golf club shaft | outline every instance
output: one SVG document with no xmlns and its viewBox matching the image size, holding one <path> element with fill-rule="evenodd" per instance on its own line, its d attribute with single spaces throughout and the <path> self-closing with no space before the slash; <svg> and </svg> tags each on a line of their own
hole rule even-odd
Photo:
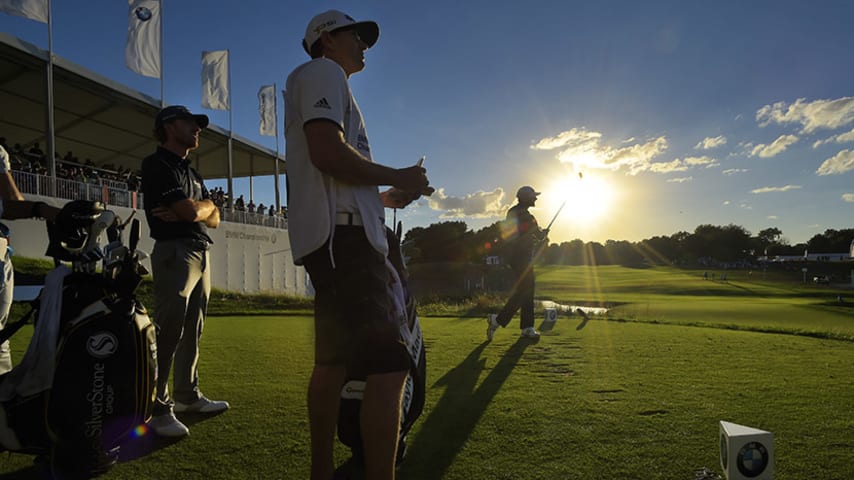
<svg viewBox="0 0 854 480">
<path fill-rule="evenodd" d="M 564 207 L 566 205 L 567 201 L 565 200 L 560 206 L 559 208 L 549 223 L 545 230 L 549 230 Z"/>
</svg>

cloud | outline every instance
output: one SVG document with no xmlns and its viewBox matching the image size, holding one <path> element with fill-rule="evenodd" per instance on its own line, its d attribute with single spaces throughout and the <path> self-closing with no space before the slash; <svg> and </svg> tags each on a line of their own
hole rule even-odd
<svg viewBox="0 0 854 480">
<path fill-rule="evenodd" d="M 834 156 L 824 161 L 815 173 L 820 176 L 840 174 L 853 170 L 854 170 L 854 151 L 850 151 L 846 149 L 839 152 Z"/>
<path fill-rule="evenodd" d="M 683 177 L 667 179 L 668 184 L 669 183 L 682 183 L 691 182 L 693 179 L 692 175 L 687 177 Z"/>
<path fill-rule="evenodd" d="M 442 211 L 440 218 L 460 218 L 464 217 L 479 218 L 488 218 L 502 215 L 506 207 L 503 201 L 505 195 L 503 189 L 499 188 L 489 192 L 480 191 L 460 197 L 453 197 L 445 194 L 444 189 L 441 188 L 428 198 L 428 204 L 433 210 Z"/>
<path fill-rule="evenodd" d="M 731 202 L 729 200 L 725 200 L 723 203 L 723 205 L 727 206 L 730 205 Z"/>
<path fill-rule="evenodd" d="M 756 194 L 768 193 L 773 192 L 784 192 L 799 189 L 803 188 L 799 185 L 787 185 L 782 187 L 762 187 L 757 189 L 751 190 L 751 193 Z"/>
<path fill-rule="evenodd" d="M 557 154 L 557 158 L 564 163 L 570 163 L 584 168 L 607 169 L 615 171 L 624 170 L 631 175 L 646 171 L 661 173 L 669 172 L 674 167 L 671 162 L 665 165 L 655 164 L 652 160 L 668 149 L 667 139 L 663 136 L 643 142 L 636 142 L 632 139 L 622 142 L 623 147 L 615 148 L 601 143 L 602 133 L 589 131 L 584 128 L 574 128 L 552 137 L 546 137 L 531 145 L 532 150 L 560 150 Z"/>
<path fill-rule="evenodd" d="M 772 220 L 777 220 L 779 217 L 776 215 L 769 215 L 765 218 Z"/>
<path fill-rule="evenodd" d="M 787 149 L 791 145 L 798 141 L 798 137 L 793 135 L 782 135 L 769 145 L 761 144 L 754 146 L 749 156 L 758 156 L 764 158 L 768 158 L 773 157 Z"/>
<path fill-rule="evenodd" d="M 854 128 L 851 131 L 830 137 L 826 139 L 815 141 L 812 148 L 816 148 L 822 145 L 833 142 L 836 143 L 845 143 L 854 141 Z"/>
<path fill-rule="evenodd" d="M 772 105 L 765 105 L 756 112 L 756 120 L 760 126 L 764 127 L 772 123 L 783 124 L 798 123 L 802 125 L 802 133 L 810 133 L 820 128 L 835 129 L 854 122 L 854 97 L 844 97 L 834 100 L 826 99 L 807 102 L 805 98 L 797 99 L 792 105 L 785 102 L 777 102 Z"/>
<path fill-rule="evenodd" d="M 846 193 L 841 196 L 842 200 L 849 203 L 854 203 L 854 193 Z"/>
<path fill-rule="evenodd" d="M 700 157 L 687 157 L 684 159 L 684 163 L 689 166 L 704 166 L 708 168 L 719 166 L 719 163 L 713 158 L 706 156 Z"/>
<path fill-rule="evenodd" d="M 734 168 L 730 168 L 732 169 L 727 169 L 722 171 L 722 174 L 727 175 L 732 175 L 740 173 L 744 173 L 749 171 L 748 169 Z"/>
<path fill-rule="evenodd" d="M 541 139 L 534 145 L 531 148 L 538 150 L 550 150 L 567 146 L 590 143 L 594 143 L 598 144 L 598 140 L 601 136 L 601 133 L 588 131 L 584 128 L 575 128 L 561 133 L 554 137 L 549 137 Z"/>
<path fill-rule="evenodd" d="M 707 137 L 696 145 L 693 149 L 701 149 L 705 150 L 712 149 L 718 147 L 727 143 L 727 139 L 722 135 L 715 137 Z"/>
<path fill-rule="evenodd" d="M 656 173 L 664 173 L 679 172 L 688 170 L 688 167 L 679 159 L 674 159 L 673 161 L 667 162 L 656 162 L 648 164 L 646 168 L 650 171 Z"/>
</svg>

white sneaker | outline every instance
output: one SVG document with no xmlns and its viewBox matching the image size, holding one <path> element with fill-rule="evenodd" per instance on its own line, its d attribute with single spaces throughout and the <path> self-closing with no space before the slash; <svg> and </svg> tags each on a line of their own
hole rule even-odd
<svg viewBox="0 0 854 480">
<path fill-rule="evenodd" d="M 521 330 L 521 336 L 527 338 L 538 338 L 540 337 L 540 333 L 533 328 L 535 327 L 527 327 L 527 328 Z"/>
<path fill-rule="evenodd" d="M 227 410 L 231 407 L 227 401 L 217 401 L 211 400 L 203 396 L 201 396 L 198 400 L 191 404 L 185 404 L 175 401 L 173 409 L 175 412 L 182 413 L 217 413 Z"/>
<path fill-rule="evenodd" d="M 175 417 L 173 413 L 169 413 L 152 417 L 151 421 L 147 424 L 157 435 L 165 437 L 181 437 L 189 434 L 189 429 Z"/>
<path fill-rule="evenodd" d="M 488 341 L 492 341 L 495 332 L 500 326 L 497 321 L 497 314 L 489 314 L 487 320 L 488 324 L 487 331 L 487 337 Z"/>
</svg>

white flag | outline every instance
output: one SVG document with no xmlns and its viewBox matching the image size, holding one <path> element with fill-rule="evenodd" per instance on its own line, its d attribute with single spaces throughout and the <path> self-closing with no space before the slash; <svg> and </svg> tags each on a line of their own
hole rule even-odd
<svg viewBox="0 0 854 480">
<path fill-rule="evenodd" d="M 161 77 L 160 38 L 161 21 L 160 16 L 160 0 L 128 0 L 129 6 L 129 17 L 127 43 L 125 52 L 126 64 L 131 70 L 144 76 L 157 78 Z"/>
<path fill-rule="evenodd" d="M 228 70 L 228 50 L 202 52 L 202 98 L 201 107 L 216 110 L 229 110 L 230 104 Z"/>
<path fill-rule="evenodd" d="M 276 113 L 276 94 L 274 84 L 260 87 L 258 94 L 260 119 L 259 134 L 267 136 L 277 136 Z"/>
<path fill-rule="evenodd" d="M 44 23 L 48 22 L 48 0 L 0 0 L 0 12 L 27 18 Z"/>
</svg>

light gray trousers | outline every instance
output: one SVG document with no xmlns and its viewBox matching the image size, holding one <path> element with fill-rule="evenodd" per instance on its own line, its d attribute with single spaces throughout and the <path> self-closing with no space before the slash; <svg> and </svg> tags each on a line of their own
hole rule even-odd
<svg viewBox="0 0 854 480">
<path fill-rule="evenodd" d="M 194 249 L 192 242 L 184 240 L 157 240 L 151 256 L 154 291 L 154 303 L 153 320 L 157 327 L 157 350 L 158 366 L 157 395 L 153 415 L 169 414 L 174 404 L 168 389 L 169 374 L 174 364 L 174 399 L 185 404 L 193 403 L 200 398 L 198 369 L 199 347 L 211 287 L 208 252 Z"/>
<path fill-rule="evenodd" d="M 11 259 L 6 248 L 0 254 L 0 331 L 6 326 L 13 300 L 14 286 L 14 272 Z M 0 375 L 9 372 L 12 368 L 12 361 L 10 349 L 10 343 L 7 339 L 7 341 L 0 343 Z"/>
</svg>

